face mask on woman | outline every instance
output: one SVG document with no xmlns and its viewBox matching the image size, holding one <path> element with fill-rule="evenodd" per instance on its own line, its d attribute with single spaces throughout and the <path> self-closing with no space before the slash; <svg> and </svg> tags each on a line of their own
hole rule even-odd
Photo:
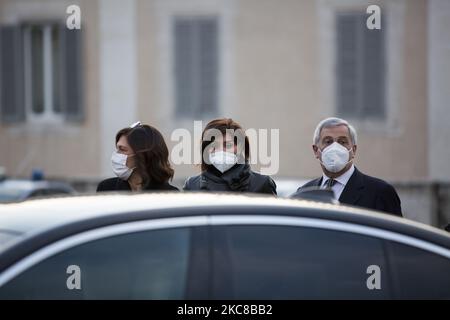
<svg viewBox="0 0 450 320">
<path fill-rule="evenodd" d="M 334 143 L 325 148 L 321 153 L 321 162 L 324 166 L 329 172 L 335 173 L 339 172 L 344 169 L 347 164 L 351 161 L 350 156 L 350 149 L 346 149 L 345 147 L 335 141 Z"/>
<path fill-rule="evenodd" d="M 237 158 L 236 154 L 230 152 L 218 151 L 217 152 L 211 153 L 209 156 L 210 163 L 218 170 L 222 173 L 223 173 L 232 168 L 237 162 Z"/>
<path fill-rule="evenodd" d="M 134 168 L 132 169 L 128 168 L 126 164 L 128 156 L 129 155 L 122 154 L 116 151 L 115 150 L 112 154 L 111 161 L 112 169 L 115 175 L 121 179 L 124 180 L 128 180 L 132 173 Z"/>
</svg>

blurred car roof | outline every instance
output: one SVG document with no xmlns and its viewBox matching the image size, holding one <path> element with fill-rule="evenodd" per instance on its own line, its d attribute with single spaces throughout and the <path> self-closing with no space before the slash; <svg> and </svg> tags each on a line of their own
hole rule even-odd
<svg viewBox="0 0 450 320">
<path fill-rule="evenodd" d="M 63 196 L 46 199 L 35 199 L 16 203 L 0 204 L 0 229 L 16 233 L 25 236 L 43 232 L 47 230 L 82 223 L 110 224 L 122 221 L 172 217 L 179 217 L 216 214 L 223 215 L 243 214 L 274 215 L 285 215 L 308 218 L 309 217 L 357 223 L 406 231 L 407 233 L 426 232 L 443 235 L 449 237 L 447 233 L 436 228 L 409 220 L 374 211 L 349 206 L 294 199 L 282 199 L 274 197 L 251 194 L 226 194 L 191 192 L 183 193 L 167 192 L 165 193 L 107 193 L 91 195 Z"/>
<path fill-rule="evenodd" d="M 14 179 L 5 179 L 0 181 L 0 202 L 4 202 L 17 201 L 25 200 L 33 191 L 40 190 L 55 190 L 68 193 L 72 193 L 76 191 L 67 183 L 58 181 L 40 180 Z"/>
</svg>

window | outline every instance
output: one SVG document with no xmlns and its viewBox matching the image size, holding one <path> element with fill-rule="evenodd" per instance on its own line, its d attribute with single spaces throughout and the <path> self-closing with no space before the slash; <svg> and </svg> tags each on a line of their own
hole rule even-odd
<svg viewBox="0 0 450 320">
<path fill-rule="evenodd" d="M 60 70 L 59 57 L 61 48 L 59 35 L 60 29 L 58 25 L 47 24 L 49 25 L 32 25 L 24 27 L 25 69 L 25 79 L 31 79 L 30 83 L 25 86 L 29 85 L 27 98 L 29 98 L 30 110 L 33 116 L 45 116 L 50 117 L 54 115 L 60 115 L 61 110 L 60 103 L 59 76 Z"/>
<path fill-rule="evenodd" d="M 387 281 L 386 265 L 382 241 L 372 237 L 337 231 L 312 228 L 283 226 L 228 226 L 218 227 L 213 233 L 218 246 L 214 258 L 214 269 L 216 273 L 214 287 L 214 291 L 219 299 L 366 299 L 390 298 L 390 287 Z M 367 268 L 372 265 L 378 265 L 381 270 L 381 290 L 368 290 L 367 283 L 368 277 Z"/>
<path fill-rule="evenodd" d="M 81 30 L 69 30 L 59 23 L 27 23 L 15 26 L 2 26 L 0 30 L 0 44 L 1 68 L 6 71 L 0 76 L 0 102 L 1 120 L 5 123 L 13 123 L 34 120 L 40 120 L 51 121 L 57 119 L 64 119 L 70 121 L 79 121 L 83 119 L 81 83 Z"/>
<path fill-rule="evenodd" d="M 140 232 L 111 237 L 86 243 L 64 251 L 35 265 L 0 288 L 0 299 L 184 299 L 187 280 L 187 274 L 191 244 L 191 228 L 178 228 Z M 70 264 L 80 266 L 81 274 L 81 290 L 68 290 L 66 283 L 67 279 L 70 275 L 65 272 Z"/>
<path fill-rule="evenodd" d="M 438 255 L 427 251 L 399 243 L 393 242 L 389 242 L 389 259 L 392 267 L 393 279 L 396 283 L 397 290 L 396 297 L 402 299 L 450 299 L 450 259 Z"/>
<path fill-rule="evenodd" d="M 218 39 L 218 23 L 216 18 L 210 17 L 175 17 L 174 22 L 174 54 L 176 111 L 176 115 L 186 118 L 202 118 L 212 116 L 217 112 L 218 106 L 218 76 L 219 72 L 218 68 L 219 64 Z"/>
<path fill-rule="evenodd" d="M 336 58 L 337 112 L 341 117 L 363 120 L 384 120 L 386 116 L 385 51 L 385 41 L 386 27 L 383 18 L 381 29 L 369 30 L 366 26 L 367 15 L 356 13 L 339 13 L 336 17 L 336 29 L 337 35 L 336 52 L 337 56 Z"/>
<path fill-rule="evenodd" d="M 23 44 L 21 40 L 21 31 L 20 27 L 14 26 L 5 26 L 0 28 L 0 87 L 0 101 L 1 121 L 5 123 L 13 123 L 22 122 L 25 118 L 25 111 L 23 97 L 24 82 L 23 73 Z"/>
</svg>

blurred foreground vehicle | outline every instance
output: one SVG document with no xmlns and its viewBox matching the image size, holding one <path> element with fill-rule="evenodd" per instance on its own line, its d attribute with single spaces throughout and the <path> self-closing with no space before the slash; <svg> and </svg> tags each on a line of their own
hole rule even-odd
<svg viewBox="0 0 450 320">
<path fill-rule="evenodd" d="M 274 179 L 277 187 L 276 192 L 277 190 L 277 196 L 283 198 L 287 198 L 294 194 L 298 189 L 300 187 L 307 183 L 309 180 L 293 178 L 278 177 Z"/>
<path fill-rule="evenodd" d="M 0 299 L 423 299 L 450 299 L 450 237 L 447 233 L 425 225 L 384 214 L 345 206 L 301 200 L 280 199 L 258 196 L 191 193 L 168 194 L 108 194 L 36 200 L 0 205 Z"/>
<path fill-rule="evenodd" d="M 0 182 L 0 203 L 23 201 L 32 198 L 41 197 L 45 197 L 62 194 L 71 194 L 76 191 L 68 184 L 63 182 L 40 180 L 36 181 L 17 179 L 6 179 L 1 181 Z"/>
</svg>

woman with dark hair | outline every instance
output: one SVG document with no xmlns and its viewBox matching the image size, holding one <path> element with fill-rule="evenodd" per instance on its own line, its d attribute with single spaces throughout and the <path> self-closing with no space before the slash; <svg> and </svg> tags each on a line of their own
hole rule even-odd
<svg viewBox="0 0 450 320">
<path fill-rule="evenodd" d="M 120 191 L 124 190 L 133 191 L 164 190 L 179 190 L 168 182 L 173 178 L 174 172 L 169 162 L 169 151 L 162 135 L 157 129 L 151 126 L 139 124 L 122 129 L 116 134 L 116 149 L 113 153 L 111 160 L 112 164 L 112 168 L 117 177 L 107 179 L 99 183 L 97 188 L 97 192 L 108 191 Z"/>
<path fill-rule="evenodd" d="M 183 190 L 210 191 L 215 191 L 220 192 L 225 191 L 276 194 L 276 184 L 270 177 L 259 174 L 251 170 L 249 163 L 249 141 L 242 128 L 239 124 L 231 119 L 224 118 L 214 120 L 208 123 L 202 133 L 202 153 L 201 174 L 188 178 L 184 186 Z"/>
</svg>

